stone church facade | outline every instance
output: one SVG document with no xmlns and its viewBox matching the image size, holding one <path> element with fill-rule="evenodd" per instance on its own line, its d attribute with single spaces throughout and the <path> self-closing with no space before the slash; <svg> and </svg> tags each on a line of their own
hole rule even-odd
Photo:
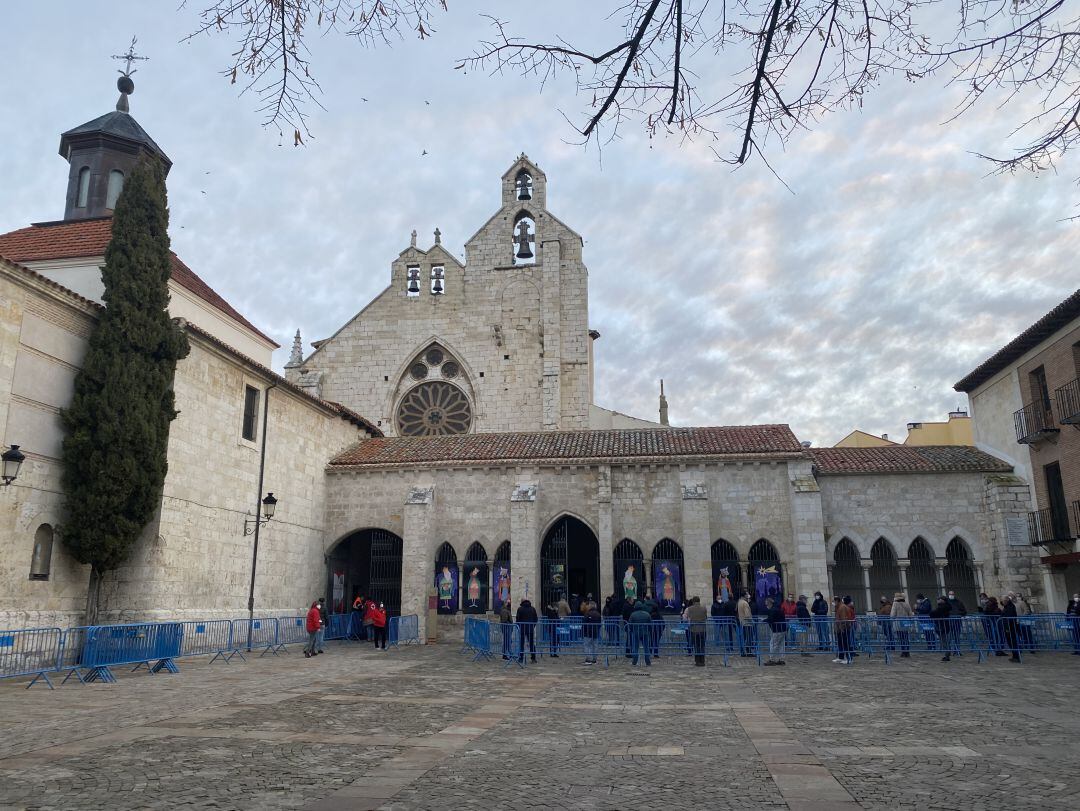
<svg viewBox="0 0 1080 811">
<path fill-rule="evenodd" d="M 305 357 L 298 335 L 282 378 L 267 367 L 274 344 L 174 255 L 171 312 L 192 338 L 193 352 L 177 366 L 176 395 L 180 415 L 171 428 L 168 477 L 158 515 L 126 564 L 105 582 L 106 618 L 238 616 L 246 611 L 251 539 L 242 531 L 260 497 L 258 469 L 265 448 L 266 489 L 279 495 L 278 515 L 266 526 L 256 568 L 257 612 L 296 613 L 322 592 L 342 611 L 357 592 L 379 597 L 395 612 L 416 613 L 428 638 L 464 613 L 489 613 L 501 596 L 543 602 L 561 595 L 653 590 L 673 609 L 687 595 L 710 599 L 722 582 L 753 589 L 759 580 L 788 593 L 850 593 L 864 610 L 882 594 L 955 589 L 972 603 L 978 591 L 1020 588 L 1039 602 L 1041 586 L 1030 547 L 1013 545 L 1010 527 L 1024 517 L 1026 484 L 1001 460 L 970 447 L 807 448 L 783 425 L 678 428 L 668 425 L 663 395 L 658 423 L 627 416 L 596 405 L 587 280 L 581 237 L 549 210 L 547 177 L 523 154 L 500 179 L 498 209 L 466 243 L 464 264 L 443 247 L 440 233 L 426 250 L 413 241 L 391 263 L 387 288 Z M 131 118 L 125 107 L 64 134 L 69 171 L 65 218 L 0 235 L 0 411 L 6 444 L 21 443 L 29 459 L 18 485 L 0 492 L 0 623 L 13 625 L 77 623 L 87 572 L 63 551 L 58 411 L 70 402 L 71 384 L 100 306 L 100 264 L 110 227 L 110 202 L 134 151 L 169 159 Z"/>
</svg>

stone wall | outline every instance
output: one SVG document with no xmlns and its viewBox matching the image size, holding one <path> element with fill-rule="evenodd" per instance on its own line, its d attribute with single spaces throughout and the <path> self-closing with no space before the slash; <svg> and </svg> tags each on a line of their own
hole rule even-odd
<svg viewBox="0 0 1080 811">
<path fill-rule="evenodd" d="M 192 353 L 178 365 L 175 386 L 179 414 L 170 429 L 168 470 L 159 517 L 140 541 L 128 563 L 108 577 L 104 589 L 106 617 L 117 620 L 156 617 L 236 617 L 246 614 L 254 536 L 244 536 L 245 521 L 257 511 L 259 463 L 266 392 L 273 380 L 202 337 L 190 333 Z M 325 567 L 322 555 L 326 501 L 325 460 L 361 438 L 360 429 L 302 396 L 280 386 L 270 388 L 263 492 L 273 492 L 278 499 L 275 517 L 260 530 L 254 604 L 257 613 L 302 613 L 325 589 Z M 256 441 L 241 437 L 245 388 L 248 384 L 262 390 Z"/>
<path fill-rule="evenodd" d="M 441 376 L 440 368 L 432 367 L 423 380 L 410 377 L 409 365 L 435 342 L 462 370 L 448 381 L 462 390 L 472 403 L 474 432 L 580 429 L 588 427 L 591 383 L 588 325 L 587 272 L 581 258 L 581 238 L 543 208 L 547 182 L 533 165 L 522 158 L 507 176 L 526 166 L 534 175 L 533 200 L 519 202 L 504 179 L 502 208 L 466 243 L 467 265 L 463 265 L 437 241 L 429 250 L 408 246 L 391 265 L 390 286 L 300 364 L 286 370 L 290 380 L 312 386 L 315 394 L 345 405 L 377 423 L 388 436 L 397 434 L 396 411 L 402 396 L 413 387 Z M 517 215 L 528 212 L 535 223 L 535 261 L 515 265 L 512 236 Z M 445 268 L 444 292 L 438 296 L 431 293 L 431 274 L 434 267 Z M 408 295 L 410 267 L 419 270 L 419 295 Z"/>
<path fill-rule="evenodd" d="M 85 352 L 86 342 L 98 308 L 0 260 L 0 413 L 4 445 L 19 444 L 27 457 L 14 484 L 0 489 L 0 627 L 12 628 L 68 625 L 83 612 L 90 567 L 76 563 L 61 543 L 63 509 L 58 458 L 62 436 L 58 409 L 69 405 L 75 372 Z M 30 577 L 36 541 L 47 545 L 51 536 L 51 553 L 43 547 L 38 580 Z"/>
</svg>

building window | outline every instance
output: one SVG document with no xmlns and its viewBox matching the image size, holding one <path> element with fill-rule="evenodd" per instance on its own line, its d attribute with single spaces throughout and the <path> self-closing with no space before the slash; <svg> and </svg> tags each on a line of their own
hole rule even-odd
<svg viewBox="0 0 1080 811">
<path fill-rule="evenodd" d="M 118 170 L 112 170 L 109 174 L 106 204 L 106 209 L 114 209 L 123 186 L 124 180 L 124 173 Z"/>
<path fill-rule="evenodd" d="M 259 408 L 259 403 L 260 393 L 258 389 L 249 385 L 245 387 L 244 412 L 243 417 L 242 436 L 244 440 L 251 441 L 255 441 L 257 434 L 257 420 Z"/>
<path fill-rule="evenodd" d="M 34 580 L 48 580 L 50 575 L 54 530 L 49 524 L 41 524 L 35 533 L 33 552 L 29 579 Z"/>
<path fill-rule="evenodd" d="M 514 265 L 531 264 L 536 262 L 535 251 L 536 228 L 535 222 L 527 212 L 521 212 L 516 219 L 512 235 L 514 248 L 513 261 Z"/>
<path fill-rule="evenodd" d="M 1051 401 L 1044 367 L 1040 366 L 1029 373 L 1029 384 L 1031 399 L 1044 413 L 1049 414 L 1051 407 Z"/>
<path fill-rule="evenodd" d="M 532 194 L 533 182 L 531 176 L 526 170 L 522 169 L 517 175 L 515 181 L 516 200 L 526 201 L 532 199 Z"/>
<path fill-rule="evenodd" d="M 90 177 L 90 171 L 89 167 L 84 167 L 79 171 L 78 180 L 76 207 L 84 208 L 88 205 L 88 200 Z"/>
</svg>

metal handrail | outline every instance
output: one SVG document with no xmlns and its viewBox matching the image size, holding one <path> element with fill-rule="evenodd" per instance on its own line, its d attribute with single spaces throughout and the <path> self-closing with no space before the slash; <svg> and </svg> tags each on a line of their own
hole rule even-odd
<svg viewBox="0 0 1080 811">
<path fill-rule="evenodd" d="M 1071 542 L 1075 537 L 1070 531 L 1067 513 L 1063 515 L 1048 508 L 1041 510 L 1033 511 L 1028 514 L 1029 528 L 1031 543 L 1036 546 L 1054 543 Z M 1074 503 L 1075 512 L 1077 503 Z"/>
<path fill-rule="evenodd" d="M 1023 444 L 1030 444 L 1041 438 L 1045 433 L 1057 431 L 1052 415 L 1048 407 L 1043 402 L 1033 402 L 1014 412 L 1014 423 L 1017 442 Z"/>
<path fill-rule="evenodd" d="M 1080 424 L 1080 376 L 1055 390 L 1055 398 L 1058 415 L 1058 421 L 1062 424 Z"/>
</svg>

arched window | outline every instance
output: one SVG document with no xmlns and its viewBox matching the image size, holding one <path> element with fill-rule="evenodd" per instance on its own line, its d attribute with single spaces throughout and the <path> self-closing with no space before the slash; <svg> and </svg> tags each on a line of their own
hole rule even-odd
<svg viewBox="0 0 1080 811">
<path fill-rule="evenodd" d="M 772 595 L 782 598 L 783 592 L 783 574 L 778 553 L 773 545 L 767 539 L 759 539 L 751 547 L 748 553 L 749 573 L 748 582 L 751 587 L 751 599 L 758 601 L 763 605 L 766 598 Z"/>
<path fill-rule="evenodd" d="M 651 568 L 652 572 L 652 588 L 653 596 L 663 613 L 681 613 L 685 591 L 683 549 L 671 538 L 664 538 L 657 543 L 652 552 Z"/>
<path fill-rule="evenodd" d="M 946 553 L 947 563 L 944 570 L 944 578 L 947 591 L 954 591 L 957 597 L 969 611 L 973 611 L 978 599 L 978 582 L 970 551 L 962 539 L 955 537 L 947 544 Z"/>
<path fill-rule="evenodd" d="M 527 170 L 523 169 L 518 172 L 515 181 L 515 187 L 516 199 L 522 201 L 532 200 L 533 179 Z"/>
<path fill-rule="evenodd" d="M 535 241 L 536 237 L 535 220 L 526 212 L 521 212 L 515 220 L 513 234 L 514 265 L 532 264 L 536 262 L 535 251 Z"/>
<path fill-rule="evenodd" d="M 885 538 L 878 538 L 873 545 L 871 551 L 872 568 L 870 570 L 870 581 L 872 596 L 875 600 L 879 600 L 883 595 L 891 602 L 895 593 L 901 591 L 900 573 L 895 553 L 890 543 Z"/>
<path fill-rule="evenodd" d="M 439 614 L 457 614 L 460 596 L 460 573 L 456 553 L 450 544 L 444 542 L 437 551 L 435 561 L 435 587 L 437 592 L 438 604 L 437 610 Z"/>
<path fill-rule="evenodd" d="M 859 551 L 853 542 L 845 537 L 840 540 L 834 549 L 833 560 L 833 591 L 836 596 L 851 596 L 857 613 L 863 613 L 866 609 L 865 587 Z"/>
<path fill-rule="evenodd" d="M 90 167 L 84 167 L 79 170 L 78 179 L 76 207 L 85 208 L 88 204 L 90 176 Z"/>
<path fill-rule="evenodd" d="M 106 209 L 115 209 L 116 204 L 122 190 L 124 181 L 124 173 L 118 170 L 112 170 L 109 174 L 107 192 Z"/>
<path fill-rule="evenodd" d="M 426 436 L 469 433 L 472 422 L 472 404 L 467 393 L 470 387 L 468 376 L 460 363 L 438 344 L 433 343 L 414 357 L 407 367 L 399 386 L 404 391 L 398 404 L 396 420 L 398 434 L 405 436 Z"/>
<path fill-rule="evenodd" d="M 511 542 L 507 540 L 499 545 L 494 557 L 492 579 L 492 611 L 498 613 L 501 609 L 503 602 L 511 602 Z"/>
<path fill-rule="evenodd" d="M 33 580 L 49 580 L 51 565 L 51 558 L 54 535 L 54 529 L 48 524 L 42 524 L 37 529 L 35 533 L 30 573 L 29 578 Z"/>
<path fill-rule="evenodd" d="M 711 545 L 711 553 L 713 592 L 714 600 L 725 588 L 733 596 L 739 595 L 742 590 L 742 579 L 738 553 L 732 544 L 723 539 L 719 539 Z"/>
<path fill-rule="evenodd" d="M 487 611 L 489 587 L 489 568 L 486 551 L 479 542 L 474 542 L 467 550 L 462 569 L 464 583 L 462 608 L 464 613 L 483 613 Z"/>
<path fill-rule="evenodd" d="M 632 596 L 636 599 L 644 598 L 646 580 L 643 553 L 640 547 L 630 539 L 624 538 L 615 547 L 613 551 L 613 566 L 615 585 L 615 595 L 621 599 Z"/>
<path fill-rule="evenodd" d="M 910 545 L 908 551 L 909 567 L 907 577 L 908 589 L 914 601 L 920 593 L 934 602 L 934 597 L 940 593 L 934 554 L 927 542 L 922 537 L 917 537 Z"/>
</svg>

